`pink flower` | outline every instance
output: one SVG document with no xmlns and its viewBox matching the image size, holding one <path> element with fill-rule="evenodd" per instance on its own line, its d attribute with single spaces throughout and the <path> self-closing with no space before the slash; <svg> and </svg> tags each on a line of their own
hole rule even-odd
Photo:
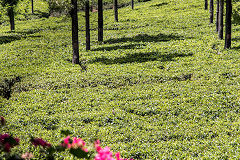
<svg viewBox="0 0 240 160">
<path fill-rule="evenodd" d="M 113 157 L 113 153 L 111 152 L 109 147 L 101 148 L 100 145 L 100 141 L 98 140 L 94 142 L 95 148 L 98 153 L 97 154 L 94 159 L 95 160 L 115 160 L 115 159 Z M 117 159 L 116 160 L 128 160 L 128 159 L 121 159 L 120 156 L 120 152 L 117 152 L 115 155 Z M 134 159 L 129 159 L 131 160 L 132 160 Z"/>
<path fill-rule="evenodd" d="M 117 159 L 118 160 L 124 160 L 120 158 L 120 152 L 117 152 L 115 155 Z"/>
<path fill-rule="evenodd" d="M 1 116 L 0 119 L 1 124 L 3 127 L 6 123 L 6 119 L 5 121 L 4 117 Z"/>
<path fill-rule="evenodd" d="M 51 144 L 47 142 L 40 138 L 35 138 L 31 140 L 32 143 L 35 147 L 39 146 L 46 147 L 51 147 Z"/>
<path fill-rule="evenodd" d="M 120 158 L 120 152 L 117 152 L 115 155 L 117 159 L 115 160 L 128 160 L 128 159 L 125 159 Z M 129 159 L 129 160 L 135 160 L 133 159 Z"/>
<path fill-rule="evenodd" d="M 94 142 L 95 148 L 98 153 L 102 148 L 100 146 L 100 140 L 98 140 Z"/>
<path fill-rule="evenodd" d="M 77 148 L 81 148 L 83 151 L 88 152 L 88 150 L 89 149 L 85 148 L 84 149 L 85 143 L 81 138 L 78 138 L 74 137 L 73 140 L 71 147 L 72 148 L 76 149 Z"/>
<path fill-rule="evenodd" d="M 32 153 L 27 152 L 23 154 L 22 154 L 21 158 L 26 159 L 30 159 L 34 157 Z"/>
<path fill-rule="evenodd" d="M 116 160 L 111 156 L 113 155 L 112 152 L 111 152 L 109 147 L 106 147 L 104 148 L 99 151 L 98 152 L 94 159 L 95 160 Z"/>
<path fill-rule="evenodd" d="M 14 138 L 8 134 L 0 134 L 0 146 L 3 146 L 3 150 L 6 152 L 10 152 L 11 148 L 12 148 L 16 145 L 18 145 L 20 140 L 18 138 Z"/>
<path fill-rule="evenodd" d="M 83 147 L 85 146 L 85 142 L 80 138 L 73 137 L 73 141 L 71 138 L 70 140 L 70 136 L 67 136 L 63 141 L 61 145 L 62 146 L 69 149 L 72 148 L 74 149 L 81 148 L 84 152 L 88 152 L 88 149 Z"/>
<path fill-rule="evenodd" d="M 66 148 L 71 148 L 71 145 L 69 140 L 70 138 L 70 136 L 68 136 L 62 141 L 64 142 L 60 145 Z"/>
</svg>

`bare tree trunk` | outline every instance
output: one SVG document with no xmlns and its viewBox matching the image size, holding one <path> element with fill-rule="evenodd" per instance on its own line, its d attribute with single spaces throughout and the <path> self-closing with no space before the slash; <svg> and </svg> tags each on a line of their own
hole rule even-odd
<svg viewBox="0 0 240 160">
<path fill-rule="evenodd" d="M 14 9 L 12 5 L 8 10 L 8 14 L 10 22 L 10 27 L 11 31 L 14 31 L 15 30 L 15 26 L 14 15 Z"/>
<path fill-rule="evenodd" d="M 89 18 L 90 20 L 89 12 L 89 8 L 90 10 L 89 5 L 89 0 L 86 0 L 85 5 L 85 14 L 86 28 L 86 50 L 90 50 L 90 25 Z"/>
<path fill-rule="evenodd" d="M 114 7 L 114 18 L 115 22 L 118 22 L 118 1 L 117 0 L 113 0 L 114 2 L 113 9 Z"/>
<path fill-rule="evenodd" d="M 79 48 L 78 31 L 78 23 L 77 6 L 77 0 L 71 0 L 72 7 L 71 11 L 72 27 L 72 42 L 73 52 L 72 63 L 75 64 L 79 64 Z"/>
<path fill-rule="evenodd" d="M 93 12 L 93 10 L 94 0 L 92 0 L 92 2 L 90 8 L 91 12 Z"/>
<path fill-rule="evenodd" d="M 101 42 L 103 41 L 103 11 L 102 0 L 98 0 L 98 41 Z"/>
<path fill-rule="evenodd" d="M 210 23 L 213 23 L 213 19 L 214 13 L 213 12 L 214 8 L 213 4 L 213 0 L 210 0 L 210 11 L 209 9 L 210 13 Z"/>
<path fill-rule="evenodd" d="M 208 10 L 208 0 L 205 0 L 205 10 Z"/>
<path fill-rule="evenodd" d="M 131 0 L 131 8 L 134 9 L 134 0 Z"/>
<path fill-rule="evenodd" d="M 32 13 L 33 15 L 34 13 L 34 3 L 33 5 L 34 1 L 32 0 L 31 1 Z"/>
<path fill-rule="evenodd" d="M 219 28 L 218 33 L 219 39 L 223 39 L 223 19 L 224 5 L 224 0 L 220 0 L 219 7 Z"/>
<path fill-rule="evenodd" d="M 219 30 L 219 0 L 217 0 L 216 4 L 217 2 L 216 13 L 216 32 L 220 31 Z"/>
<path fill-rule="evenodd" d="M 226 0 L 226 18 L 225 25 L 226 29 L 225 34 L 225 48 L 230 48 L 231 46 L 231 26 L 232 28 L 231 24 L 232 8 L 232 0 Z"/>
</svg>

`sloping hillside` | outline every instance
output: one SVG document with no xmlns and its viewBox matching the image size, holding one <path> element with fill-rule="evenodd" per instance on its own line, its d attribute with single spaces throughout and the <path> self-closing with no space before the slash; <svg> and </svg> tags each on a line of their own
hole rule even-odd
<svg viewBox="0 0 240 160">
<path fill-rule="evenodd" d="M 21 139 L 20 147 L 16 147 L 15 151 L 25 152 L 30 150 L 29 134 L 42 138 L 53 144 L 58 144 L 62 138 L 59 131 L 66 129 L 73 131 L 73 135 L 82 137 L 87 143 L 99 138 L 104 146 L 109 146 L 115 152 L 120 151 L 123 157 L 138 159 L 175 159 L 179 158 L 220 159 L 230 159 L 239 158 L 240 124 L 239 118 L 240 104 L 239 67 L 240 69 L 239 50 L 240 25 L 233 24 L 233 34 L 232 49 L 224 50 L 224 40 L 218 40 L 214 24 L 209 24 L 209 13 L 204 8 L 204 0 L 154 0 L 147 2 L 137 3 L 133 11 L 130 6 L 119 9 L 119 23 L 114 22 L 113 10 L 104 10 L 104 44 L 97 43 L 97 13 L 91 13 L 91 51 L 85 51 L 84 14 L 79 12 L 79 31 L 81 60 L 87 67 L 87 71 L 82 71 L 80 66 L 71 64 L 72 53 L 71 46 L 71 25 L 69 17 L 53 17 L 16 22 L 16 32 L 9 32 L 9 27 L 6 22 L 0 28 L 0 114 L 6 118 L 8 128 L 4 128 L 4 132 L 9 132 Z M 63 156 L 67 159 L 72 159 L 68 154 L 58 155 Z M 39 155 L 34 151 L 35 157 Z"/>
</svg>

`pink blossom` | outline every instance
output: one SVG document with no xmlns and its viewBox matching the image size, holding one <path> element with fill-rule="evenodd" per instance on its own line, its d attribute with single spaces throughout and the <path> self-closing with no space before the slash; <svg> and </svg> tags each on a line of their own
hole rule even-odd
<svg viewBox="0 0 240 160">
<path fill-rule="evenodd" d="M 95 148 L 98 153 L 102 148 L 100 146 L 100 140 L 98 140 L 94 142 Z"/>
<path fill-rule="evenodd" d="M 79 148 L 81 148 L 83 151 L 88 152 L 88 149 L 84 148 L 85 144 L 85 142 L 80 138 L 73 137 L 73 141 L 71 147 L 72 148 L 76 148 L 74 149 Z"/>
<path fill-rule="evenodd" d="M 51 144 L 47 142 L 40 138 L 36 138 L 31 140 L 32 144 L 36 147 L 38 146 L 47 147 L 51 147 Z"/>
<path fill-rule="evenodd" d="M 125 159 L 120 158 L 120 152 L 117 152 L 115 155 L 117 159 L 115 160 L 128 160 L 128 159 Z M 129 159 L 129 160 L 135 160 L 133 159 Z"/>
<path fill-rule="evenodd" d="M 117 159 L 115 160 L 124 160 L 120 158 L 120 152 L 117 152 L 115 155 Z"/>
<path fill-rule="evenodd" d="M 95 148 L 98 153 L 97 154 L 94 159 L 95 160 L 115 160 L 115 159 L 113 157 L 113 153 L 111 152 L 109 147 L 101 148 L 100 145 L 100 141 L 98 140 L 94 142 Z M 128 159 L 121 159 L 120 156 L 120 152 L 117 152 L 115 155 L 117 159 L 116 160 L 128 160 Z M 129 159 L 131 160 L 132 160 L 134 159 Z"/>
<path fill-rule="evenodd" d="M 99 151 L 98 152 L 94 159 L 95 160 L 116 160 L 112 157 L 113 155 L 113 153 L 111 152 L 109 147 L 106 147 L 104 148 Z"/>
<path fill-rule="evenodd" d="M 70 138 L 70 136 L 67 136 L 63 141 L 62 145 L 61 143 L 62 146 L 67 148 L 71 148 L 71 145 L 69 140 Z"/>
<path fill-rule="evenodd" d="M 83 147 L 85 146 L 85 142 L 80 138 L 73 137 L 73 140 L 70 139 L 70 136 L 67 136 L 63 141 L 61 145 L 62 146 L 70 149 L 71 148 L 75 149 L 80 148 L 84 151 L 87 152 L 88 152 L 88 149 Z"/>
<path fill-rule="evenodd" d="M 4 145 L 4 151 L 6 152 L 10 152 L 11 146 L 7 141 Z"/>
<path fill-rule="evenodd" d="M 18 145 L 20 140 L 18 138 L 14 138 L 8 134 L 0 134 L 0 146 L 3 146 L 3 150 L 6 152 L 10 152 L 11 148 L 12 148 L 16 145 Z M 11 140 L 13 139 L 14 141 Z"/>
<path fill-rule="evenodd" d="M 27 152 L 23 154 L 22 154 L 21 158 L 26 159 L 30 159 L 34 157 L 32 153 Z"/>
</svg>

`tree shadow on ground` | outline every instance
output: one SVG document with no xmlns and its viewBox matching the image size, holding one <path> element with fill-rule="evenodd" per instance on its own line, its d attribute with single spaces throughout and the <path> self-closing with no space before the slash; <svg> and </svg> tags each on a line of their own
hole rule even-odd
<svg viewBox="0 0 240 160">
<path fill-rule="evenodd" d="M 22 31 L 17 31 L 14 33 L 25 35 L 30 34 L 34 34 L 39 32 L 43 29 L 25 29 Z"/>
<path fill-rule="evenodd" d="M 164 2 L 163 3 L 159 3 L 154 5 L 149 6 L 151 7 L 160 7 L 166 5 L 168 5 L 168 3 Z"/>
<path fill-rule="evenodd" d="M 142 46 L 147 46 L 144 44 L 132 44 L 128 45 L 118 45 L 116 46 L 102 47 L 94 49 L 91 50 L 93 51 L 110 51 L 120 49 L 129 49 L 142 48 Z"/>
<path fill-rule="evenodd" d="M 238 36 L 233 38 L 232 37 L 232 41 L 239 41 L 240 39 L 240 37 Z"/>
<path fill-rule="evenodd" d="M 104 56 L 100 57 L 96 57 L 95 59 L 91 60 L 90 59 L 90 63 L 100 62 L 104 64 L 110 65 L 111 64 L 117 64 L 134 63 L 140 63 L 150 61 L 161 61 L 163 62 L 168 61 L 172 61 L 177 57 L 185 57 L 194 55 L 191 53 L 168 53 L 162 54 L 158 52 L 149 52 L 145 53 L 139 52 L 141 53 L 127 54 L 125 56 L 114 58 L 108 58 Z"/>
<path fill-rule="evenodd" d="M 9 43 L 13 41 L 20 40 L 23 38 L 32 37 L 33 38 L 40 37 L 42 36 L 31 36 L 33 35 L 29 36 L 17 35 L 11 35 L 7 36 L 0 36 L 0 45 L 3 44 Z"/>
<path fill-rule="evenodd" d="M 236 47 L 231 47 L 231 49 L 236 50 L 240 50 L 240 46 L 234 46 Z"/>
<path fill-rule="evenodd" d="M 50 14 L 46 12 L 38 11 L 40 10 L 35 10 L 34 13 L 34 15 L 38 16 L 40 18 L 49 18 Z"/>
<path fill-rule="evenodd" d="M 9 43 L 13 41 L 20 40 L 21 38 L 21 36 L 0 36 L 0 44 L 2 44 Z"/>
<path fill-rule="evenodd" d="M 140 34 L 139 34 L 133 37 L 126 37 L 113 39 L 109 39 L 105 41 L 104 42 L 104 43 L 108 43 L 110 44 L 114 43 L 131 42 L 159 42 L 164 41 L 177 40 L 181 40 L 185 38 L 182 36 L 175 35 L 169 34 L 170 35 L 162 34 L 161 33 L 157 35 Z"/>
<path fill-rule="evenodd" d="M 238 12 L 238 10 L 233 10 L 232 17 L 232 24 L 240 24 L 240 16 Z"/>
</svg>

